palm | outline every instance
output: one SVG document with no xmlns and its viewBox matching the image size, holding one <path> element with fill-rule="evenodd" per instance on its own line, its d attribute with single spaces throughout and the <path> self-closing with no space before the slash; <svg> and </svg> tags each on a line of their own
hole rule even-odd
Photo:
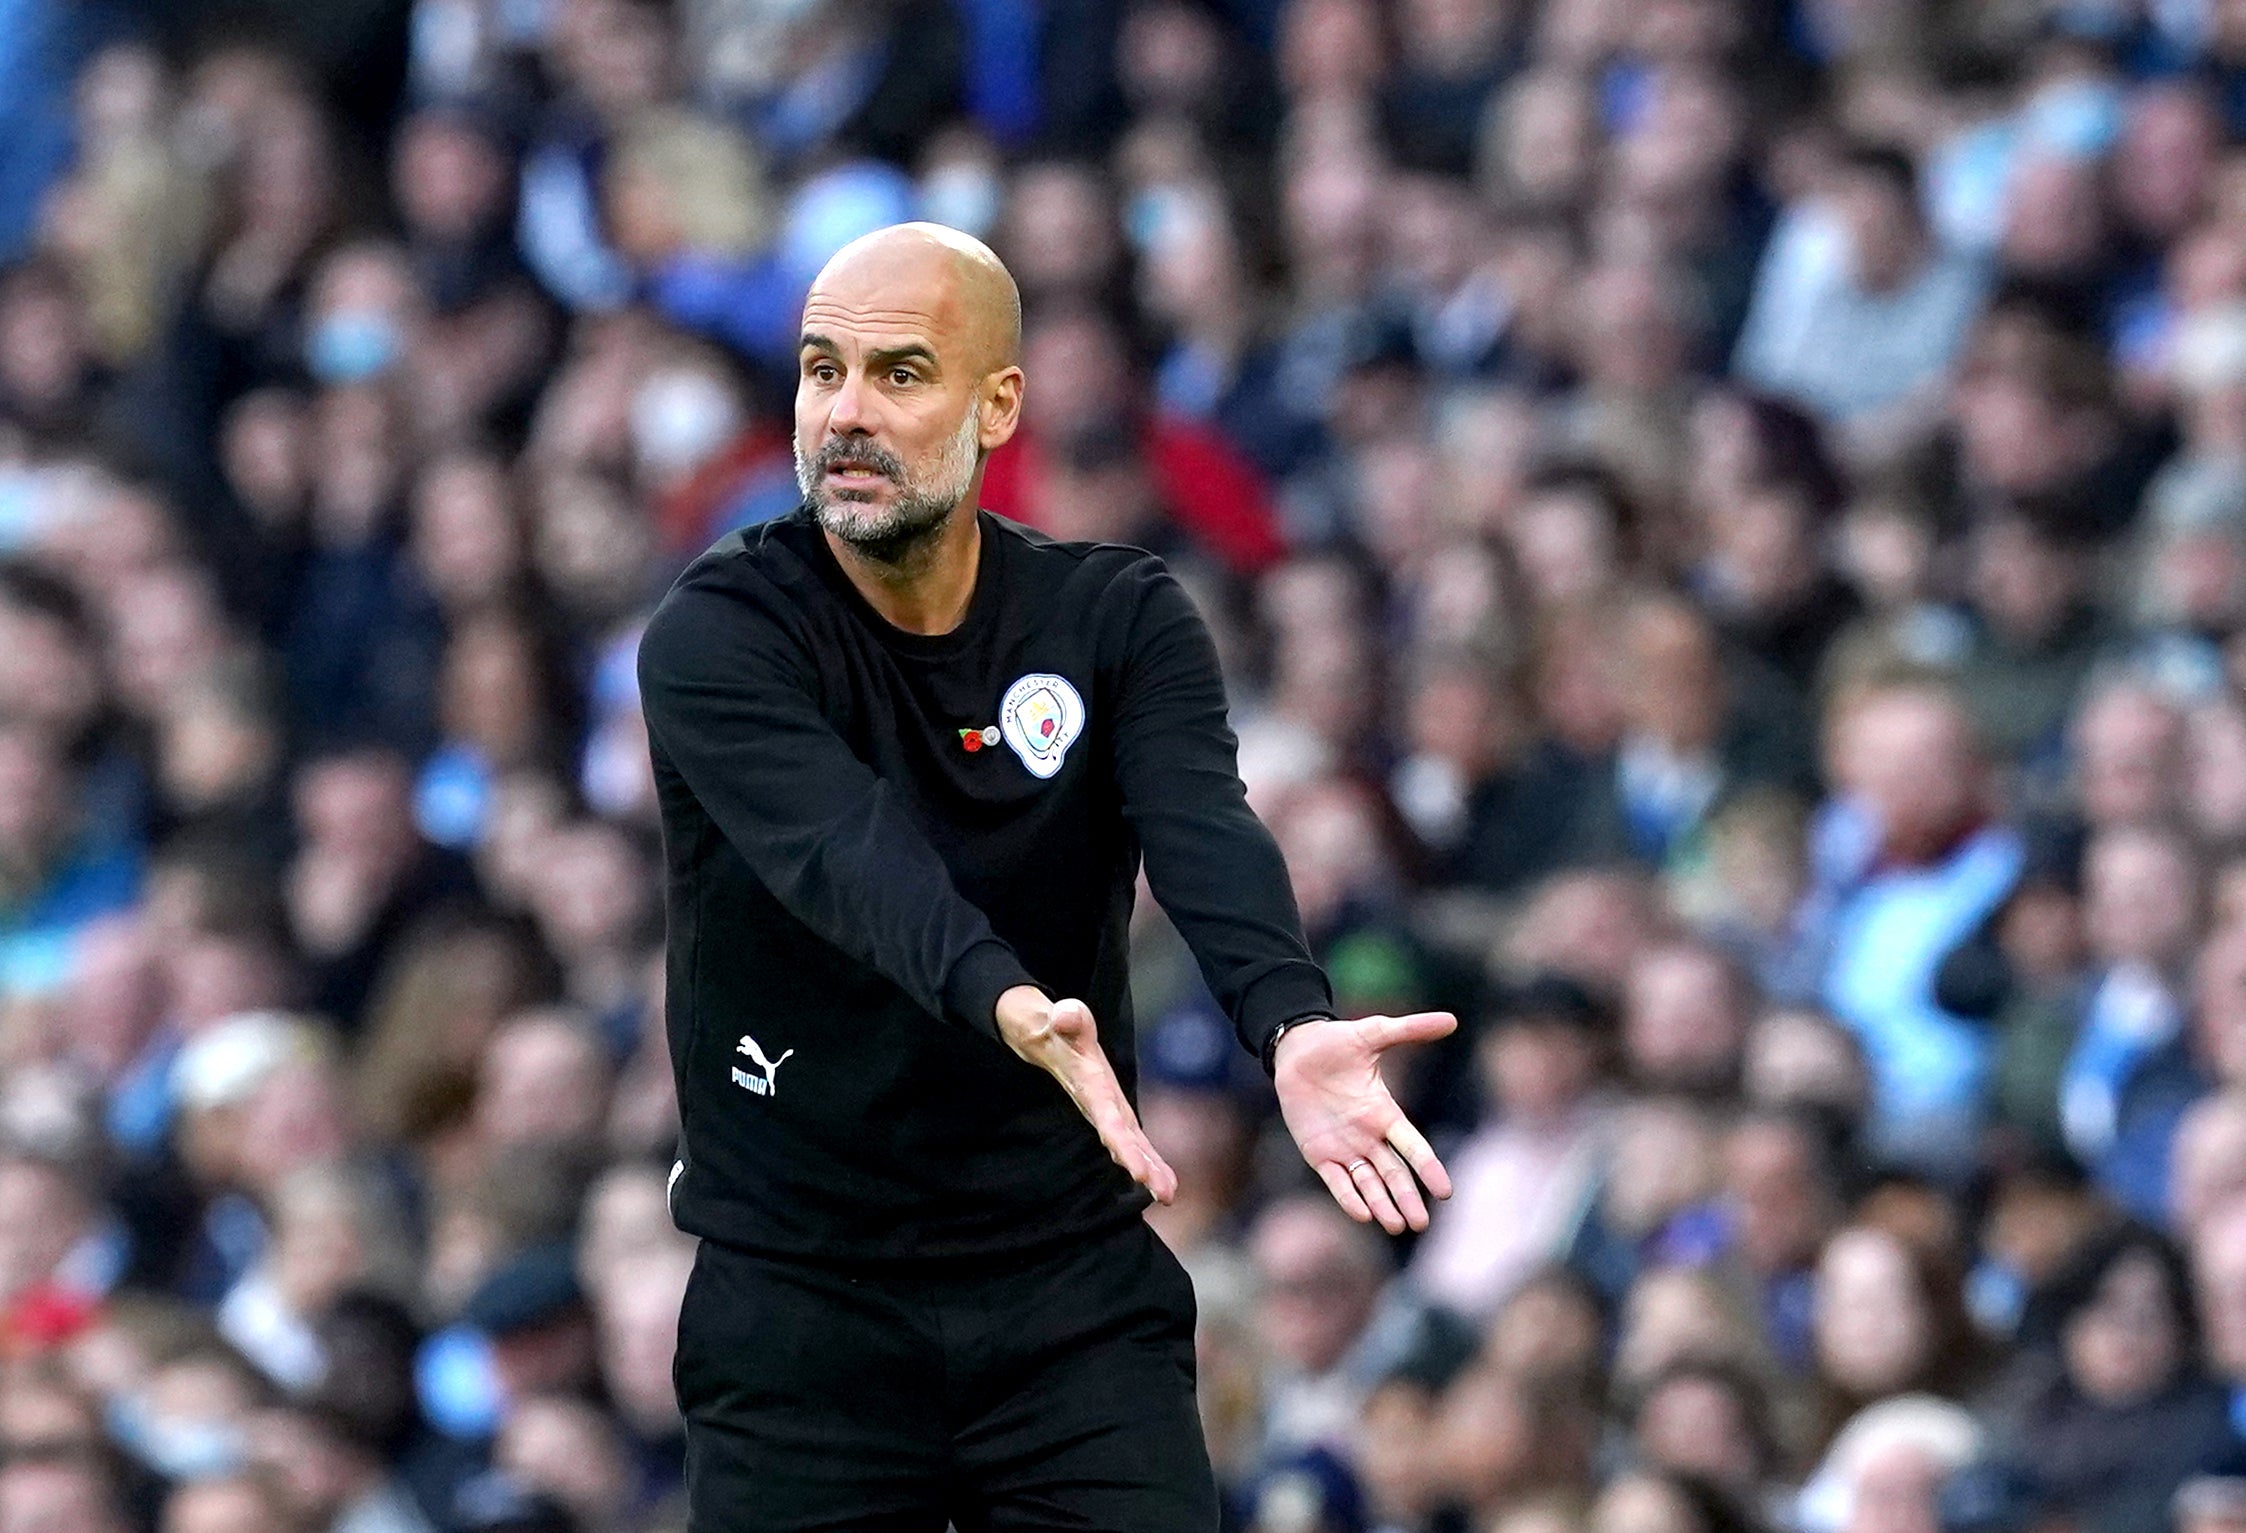
<svg viewBox="0 0 2246 1533">
<path fill-rule="evenodd" d="M 1371 1144 L 1385 1139 L 1392 1124 L 1403 1116 L 1377 1069 L 1376 1056 L 1352 1039 L 1347 1050 L 1334 1050 L 1335 1057 L 1308 1077 L 1311 1088 L 1282 1097 L 1283 1116 L 1305 1159 L 1314 1165 L 1326 1160 L 1347 1160 L 1365 1153 Z"/>
<path fill-rule="evenodd" d="M 1424 1013 L 1411 1016 L 1313 1023 L 1292 1029 L 1280 1041 L 1276 1077 L 1283 1118 L 1306 1161 L 1317 1171 L 1344 1210 L 1361 1221 L 1376 1220 L 1392 1233 L 1427 1227 L 1428 1218 L 1420 1186 L 1440 1199 L 1450 1194 L 1449 1178 L 1431 1148 L 1399 1108 L 1378 1070 L 1380 1056 L 1390 1047 L 1440 1038 L 1457 1025 L 1449 1013 Z"/>
</svg>

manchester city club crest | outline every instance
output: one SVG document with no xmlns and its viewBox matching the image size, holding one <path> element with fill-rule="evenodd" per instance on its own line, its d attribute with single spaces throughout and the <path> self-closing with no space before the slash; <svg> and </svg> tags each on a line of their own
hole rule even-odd
<svg viewBox="0 0 2246 1533">
<path fill-rule="evenodd" d="M 1082 732 L 1086 712 L 1080 695 L 1066 678 L 1049 673 L 1031 673 L 1018 678 L 1005 692 L 999 714 L 1001 736 L 1034 776 L 1047 780 L 1059 772 L 1069 748 Z"/>
</svg>

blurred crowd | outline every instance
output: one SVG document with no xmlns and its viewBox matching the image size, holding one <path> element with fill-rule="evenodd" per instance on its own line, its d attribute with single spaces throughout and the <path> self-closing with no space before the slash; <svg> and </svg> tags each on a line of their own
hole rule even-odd
<svg viewBox="0 0 2246 1533">
<path fill-rule="evenodd" d="M 1143 1117 L 1185 1187 L 1154 1219 L 1196 1279 L 1204 1414 L 1237 1529 L 1271 1533 L 2240 1533 L 2246 1522 L 2246 14 L 2241 0 L 274 0 L 0 0 L 0 1533 L 655 1533 L 684 1527 L 670 1353 L 692 1251 L 664 1204 L 676 1118 L 660 1020 L 659 846 L 634 678 L 635 626 L 682 564 L 724 531 L 789 511 L 797 303 L 821 262 L 859 232 L 922 216 L 989 238 L 1025 290 L 1028 417 L 988 469 L 983 504 L 1063 537 L 1136 542 L 1169 558 L 1219 636 L 1251 797 L 1279 838 L 1314 945 L 1350 1013 L 1457 1010 L 1460 1033 L 1398 1066 L 1395 1088 L 1449 1159 L 1458 1194 L 1415 1242 L 1350 1224 L 1316 1191 L 1172 930 L 1142 907 L 1134 979 Z"/>
</svg>

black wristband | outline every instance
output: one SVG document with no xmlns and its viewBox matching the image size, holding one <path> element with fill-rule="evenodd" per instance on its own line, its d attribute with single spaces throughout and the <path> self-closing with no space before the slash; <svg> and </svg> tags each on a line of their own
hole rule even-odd
<svg viewBox="0 0 2246 1533">
<path fill-rule="evenodd" d="M 1262 1046 L 1261 1061 L 1267 1075 L 1276 1078 L 1276 1052 L 1279 1041 L 1289 1030 L 1306 1023 L 1335 1020 L 1330 1014 L 1321 1012 L 1305 1014 L 1282 1021 L 1267 1036 Z"/>
</svg>

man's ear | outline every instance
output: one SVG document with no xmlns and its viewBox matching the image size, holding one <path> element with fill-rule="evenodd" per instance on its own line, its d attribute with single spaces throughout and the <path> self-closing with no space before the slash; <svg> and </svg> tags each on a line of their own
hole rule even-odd
<svg viewBox="0 0 2246 1533">
<path fill-rule="evenodd" d="M 983 453 L 993 451 L 1012 438 L 1018 428 L 1027 381 L 1019 366 L 1009 366 L 987 377 L 981 388 L 977 408 L 980 419 L 979 443 Z"/>
</svg>

